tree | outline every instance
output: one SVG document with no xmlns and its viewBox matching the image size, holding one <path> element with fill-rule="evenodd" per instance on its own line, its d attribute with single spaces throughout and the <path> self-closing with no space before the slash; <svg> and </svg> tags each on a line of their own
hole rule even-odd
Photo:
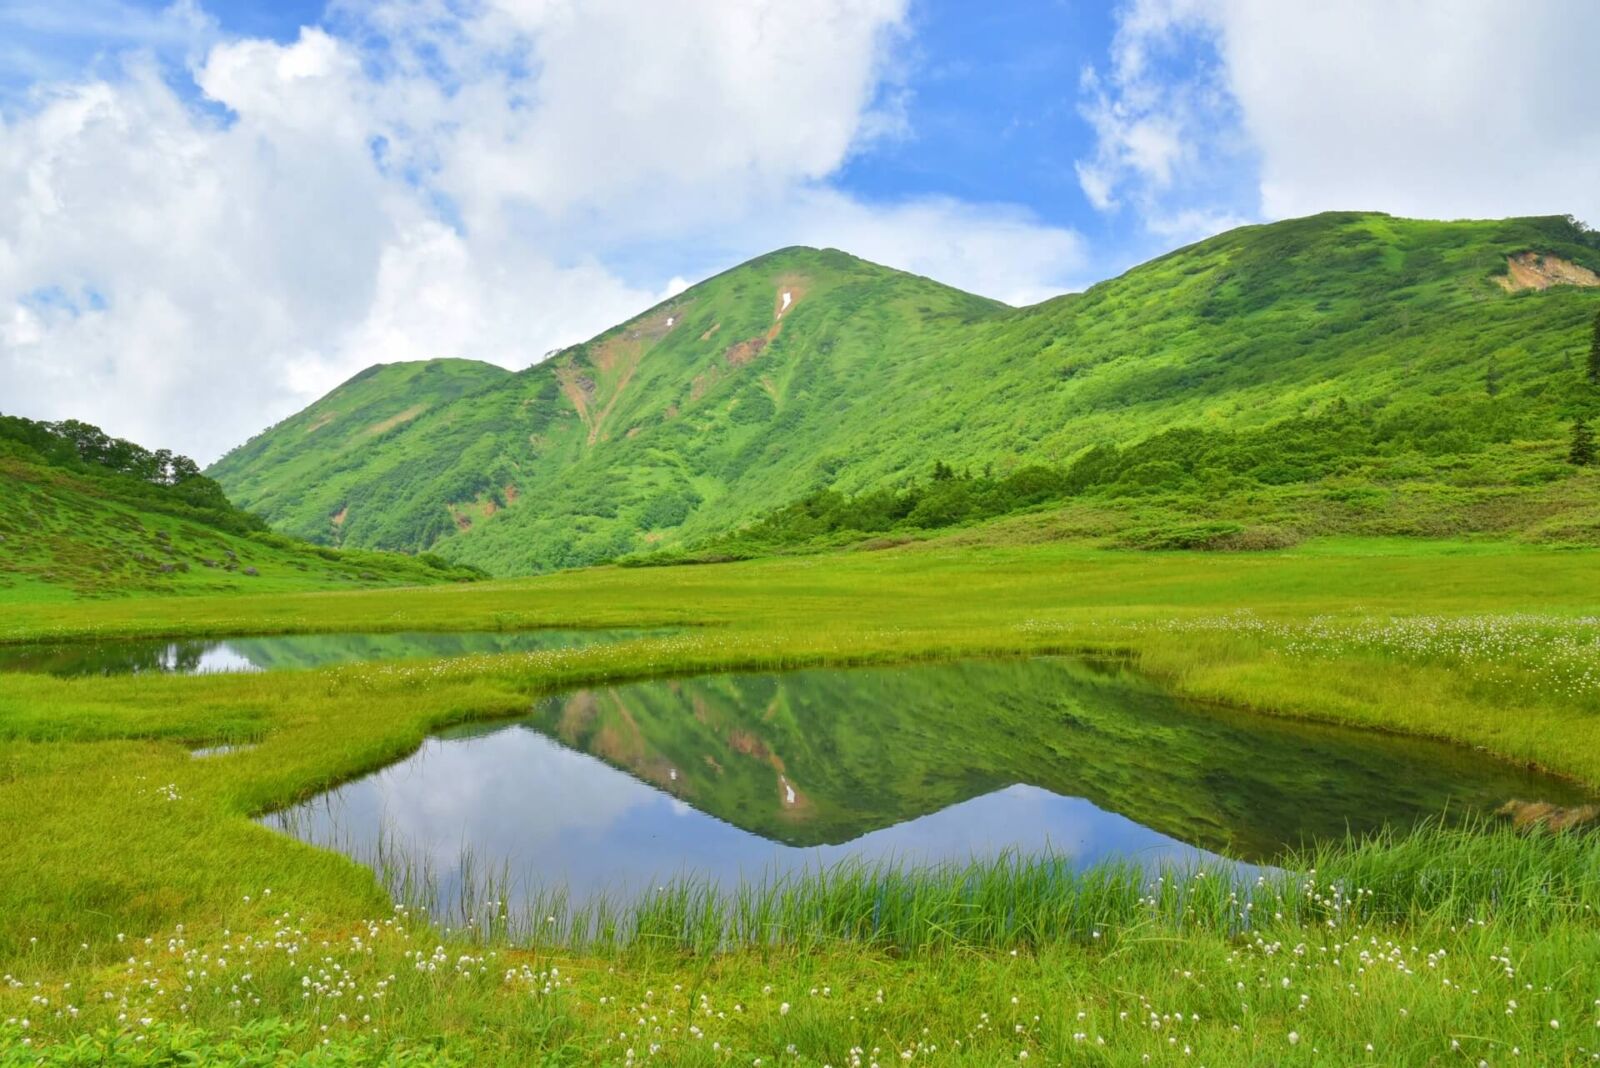
<svg viewBox="0 0 1600 1068">
<path fill-rule="evenodd" d="M 1492 355 L 1488 360 L 1485 374 L 1484 383 L 1486 394 L 1491 397 L 1497 396 L 1501 388 L 1501 373 L 1496 359 Z"/>
<path fill-rule="evenodd" d="M 1600 384 L 1600 312 L 1597 312 L 1593 322 L 1592 336 L 1587 365 L 1587 373 L 1589 381 L 1593 384 Z"/>
<path fill-rule="evenodd" d="M 932 480 L 936 482 L 941 482 L 953 479 L 955 475 L 953 468 L 941 461 L 936 461 L 932 475 Z"/>
<path fill-rule="evenodd" d="M 1578 466 L 1590 466 L 1596 462 L 1596 446 L 1594 434 L 1586 420 L 1581 418 L 1574 421 L 1568 459 L 1571 464 Z"/>
</svg>

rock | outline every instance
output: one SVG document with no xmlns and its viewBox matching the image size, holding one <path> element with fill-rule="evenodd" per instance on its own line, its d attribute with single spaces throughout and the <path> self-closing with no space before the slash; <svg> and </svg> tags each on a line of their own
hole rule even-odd
<svg viewBox="0 0 1600 1068">
<path fill-rule="evenodd" d="M 259 571 L 253 566 L 243 568 L 243 574 L 254 577 L 259 575 Z"/>
<path fill-rule="evenodd" d="M 1546 802 L 1530 802 L 1514 799 L 1507 802 L 1496 811 L 1496 815 L 1510 819 L 1514 827 L 1521 829 L 1537 827 L 1558 831 L 1591 826 L 1600 821 L 1600 805 L 1591 804 L 1568 807 L 1562 807 Z"/>
</svg>

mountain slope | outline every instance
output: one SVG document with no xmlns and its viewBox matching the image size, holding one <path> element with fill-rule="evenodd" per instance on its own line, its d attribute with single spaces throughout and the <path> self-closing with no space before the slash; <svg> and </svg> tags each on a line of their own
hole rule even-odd
<svg viewBox="0 0 1600 1068">
<path fill-rule="evenodd" d="M 302 488 L 321 478 L 338 475 L 338 459 L 380 448 L 423 414 L 442 409 L 460 397 L 505 382 L 512 373 L 493 365 L 469 360 L 441 359 L 420 362 L 376 366 L 366 369 L 317 402 L 238 447 L 207 472 L 230 489 L 230 495 L 303 535 L 336 544 L 345 541 L 344 517 L 335 510 L 318 517 L 321 522 L 308 522 Z M 351 538 L 353 544 L 382 545 L 386 540 L 378 530 Z"/>
<path fill-rule="evenodd" d="M 86 595 L 292 590 L 420 583 L 474 577 L 435 558 L 419 559 L 388 552 L 331 550 L 270 532 L 259 518 L 236 510 L 215 482 L 198 474 L 191 461 L 162 452 L 151 452 L 78 422 L 51 424 L 0 415 L 0 601 L 49 600 Z"/>
<path fill-rule="evenodd" d="M 1338 213 L 1234 231 L 1168 255 L 1084 292 L 1018 311 L 834 251 L 783 249 L 709 280 L 586 343 L 515 375 L 484 375 L 479 388 L 436 401 L 377 434 L 320 439 L 309 429 L 328 412 L 356 404 L 357 386 L 386 420 L 420 405 L 415 364 L 374 369 L 219 463 L 211 472 L 239 500 L 290 533 L 336 543 L 424 549 L 507 573 L 576 564 L 709 538 L 822 488 L 850 494 L 926 475 L 935 461 L 1005 472 L 1036 465 L 1066 466 L 1096 445 L 1130 446 L 1175 428 L 1270 435 L 1275 424 L 1334 410 L 1359 410 L 1367 452 L 1441 469 L 1440 457 L 1458 458 L 1530 441 L 1553 456 L 1567 420 L 1593 401 L 1577 367 L 1600 292 L 1586 283 L 1600 263 L 1592 235 L 1559 218 L 1460 223 L 1418 222 L 1371 214 Z M 1172 490 L 1192 474 L 1166 456 L 1146 464 L 1141 492 Z"/>
</svg>

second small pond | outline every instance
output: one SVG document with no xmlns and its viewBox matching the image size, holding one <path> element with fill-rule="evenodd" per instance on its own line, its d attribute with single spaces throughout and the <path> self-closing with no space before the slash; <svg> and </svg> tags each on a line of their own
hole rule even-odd
<svg viewBox="0 0 1600 1068">
<path fill-rule="evenodd" d="M 641 637 L 647 632 L 626 630 L 551 630 L 519 631 L 423 631 L 380 633 L 331 633 L 183 640 L 153 639 L 119 639 L 94 642 L 0 645 L 0 671 L 44 673 L 63 677 L 152 673 L 185 675 L 318 667 L 332 664 L 411 658 L 432 658 L 569 648 Z"/>
</svg>

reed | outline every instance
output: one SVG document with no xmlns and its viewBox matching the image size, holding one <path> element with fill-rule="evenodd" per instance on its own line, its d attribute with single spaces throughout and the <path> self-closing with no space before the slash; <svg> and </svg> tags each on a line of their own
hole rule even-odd
<svg viewBox="0 0 1600 1068">
<path fill-rule="evenodd" d="M 1128 859 L 1078 866 L 1067 855 L 1003 853 L 991 858 L 923 866 L 852 859 L 799 872 L 763 875 L 728 886 L 688 873 L 644 890 L 621 888 L 576 900 L 565 887 L 516 878 L 464 845 L 451 876 L 443 879 L 430 859 L 386 833 L 361 858 L 407 912 L 429 918 L 446 938 L 466 945 L 558 951 L 595 956 L 658 952 L 699 955 L 775 949 L 810 951 L 845 945 L 904 955 L 958 951 L 1030 951 L 1067 944 L 1110 946 L 1127 937 L 1206 935 L 1233 938 L 1281 928 L 1359 929 L 1375 924 L 1462 925 L 1509 918 L 1520 930 L 1534 931 L 1596 916 L 1600 905 L 1600 834 L 1518 831 L 1501 822 L 1440 820 L 1406 832 L 1392 830 L 1310 846 L 1267 868 L 1217 862 L 1147 866 Z"/>
</svg>

